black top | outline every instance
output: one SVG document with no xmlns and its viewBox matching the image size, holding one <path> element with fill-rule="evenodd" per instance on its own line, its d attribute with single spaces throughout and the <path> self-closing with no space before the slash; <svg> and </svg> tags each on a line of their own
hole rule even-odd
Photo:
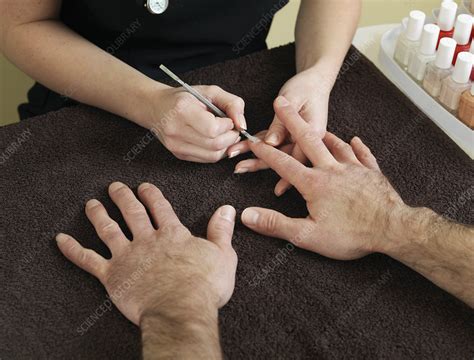
<svg viewBox="0 0 474 360">
<path fill-rule="evenodd" d="M 157 15 L 152 14 L 143 6 L 144 2 L 140 0 L 63 0 L 61 19 L 69 27 L 98 46 L 154 79 L 164 78 L 158 67 L 162 62 L 178 73 L 255 52 L 266 48 L 265 42 L 274 14 L 289 2 L 286 0 L 169 0 L 169 7 L 163 14 Z M 19 112 L 22 119 L 58 109 L 71 104 L 71 100 L 62 97 L 37 83 L 28 93 L 29 103 L 20 105 Z"/>
</svg>

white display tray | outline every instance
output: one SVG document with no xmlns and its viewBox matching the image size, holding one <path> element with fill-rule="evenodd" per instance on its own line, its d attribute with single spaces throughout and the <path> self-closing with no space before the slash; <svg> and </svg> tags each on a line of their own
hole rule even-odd
<svg viewBox="0 0 474 360">
<path fill-rule="evenodd" d="M 443 107 L 433 98 L 400 67 L 394 60 L 394 53 L 397 40 L 401 30 L 401 25 L 385 33 L 382 38 L 381 43 L 381 49 L 379 55 L 379 59 L 385 71 L 385 73 L 394 84 L 398 86 L 403 93 L 439 127 L 465 152 L 468 154 L 471 159 L 474 159 L 474 131 L 472 130 Z"/>
</svg>

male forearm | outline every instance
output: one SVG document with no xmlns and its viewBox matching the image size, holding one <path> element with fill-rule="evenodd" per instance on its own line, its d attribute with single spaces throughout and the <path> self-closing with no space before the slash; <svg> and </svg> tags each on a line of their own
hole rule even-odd
<svg viewBox="0 0 474 360">
<path fill-rule="evenodd" d="M 161 304 L 144 312 L 140 325 L 142 333 L 143 353 L 144 360 L 157 359 L 222 359 L 220 346 L 218 326 L 218 310 L 209 303 L 196 301 L 186 303 L 178 300 L 168 305 Z"/>
<path fill-rule="evenodd" d="M 136 122 L 143 126 L 147 126 L 146 122 L 151 111 L 144 103 L 144 99 L 154 90 L 165 86 L 152 80 L 130 66 L 111 55 L 80 36 L 59 21 L 53 20 L 43 20 L 12 26 L 8 30 L 8 34 L 2 44 L 2 49 L 5 55 L 22 70 L 40 83 L 57 92 L 80 102 L 106 110 Z"/>
<path fill-rule="evenodd" d="M 391 234 L 392 239 L 384 244 L 381 251 L 407 265 L 427 278 L 437 285 L 465 302 L 474 308 L 474 228 L 454 223 L 445 219 L 428 209 L 407 209 L 396 227 L 399 229 Z"/>
<path fill-rule="evenodd" d="M 360 0 L 340 0 L 336 1 L 316 0 L 302 0 L 299 12 L 296 28 L 296 55 L 297 71 L 300 72 L 308 69 L 317 64 L 334 82 L 351 43 L 359 20 L 361 7 Z"/>
</svg>

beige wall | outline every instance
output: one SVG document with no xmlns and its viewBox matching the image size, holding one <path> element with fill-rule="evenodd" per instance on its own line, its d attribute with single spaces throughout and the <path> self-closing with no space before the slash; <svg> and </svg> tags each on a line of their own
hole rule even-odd
<svg viewBox="0 0 474 360">
<path fill-rule="evenodd" d="M 18 117 L 16 109 L 18 104 L 25 101 L 27 89 L 31 86 L 32 80 L 18 70 L 0 55 L 0 125 L 4 125 L 10 123 L 18 121 Z M 365 26 L 379 24 L 399 22 L 409 11 L 416 8 L 424 11 L 430 14 L 432 9 L 438 5 L 440 1 L 436 0 L 363 0 L 363 11 L 360 25 Z M 278 13 L 274 23 L 268 40 L 269 46 L 273 47 L 293 41 L 293 33 L 294 25 L 299 4 L 299 0 L 290 0 L 290 4 Z M 326 0 L 329 1 L 338 1 L 336 0 Z"/>
</svg>

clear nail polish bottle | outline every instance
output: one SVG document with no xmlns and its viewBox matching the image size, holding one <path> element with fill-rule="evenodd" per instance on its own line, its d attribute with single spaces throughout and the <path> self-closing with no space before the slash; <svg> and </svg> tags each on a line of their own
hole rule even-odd
<svg viewBox="0 0 474 360">
<path fill-rule="evenodd" d="M 471 89 L 463 93 L 462 97 L 460 102 L 458 115 L 459 119 L 469 127 L 474 130 L 474 84 L 472 84 Z"/>
<path fill-rule="evenodd" d="M 452 75 L 442 80 L 441 90 L 439 100 L 449 111 L 454 112 L 458 110 L 459 105 L 462 93 L 471 88 L 470 76 L 474 60 L 474 55 L 468 52 L 461 52 L 458 56 L 454 70 Z"/>
<path fill-rule="evenodd" d="M 408 72 L 416 81 L 421 82 L 425 76 L 426 68 L 427 64 L 435 60 L 436 58 L 436 48 L 440 31 L 440 28 L 436 25 L 432 24 L 428 24 L 424 26 L 423 33 L 421 39 L 420 47 L 416 50 L 415 54 L 411 57 L 410 62 L 408 68 Z"/>
<path fill-rule="evenodd" d="M 441 89 L 441 81 L 451 75 L 453 71 L 452 61 L 456 46 L 455 40 L 448 38 L 442 38 L 440 43 L 435 61 L 428 64 L 423 82 L 423 87 L 428 94 L 435 98 L 439 96 Z"/>
<path fill-rule="evenodd" d="M 410 12 L 409 18 L 406 30 L 399 37 L 396 47 L 394 57 L 396 62 L 405 70 L 406 70 L 411 56 L 419 46 L 419 43 L 423 28 L 426 16 L 423 12 L 416 10 Z"/>
</svg>

